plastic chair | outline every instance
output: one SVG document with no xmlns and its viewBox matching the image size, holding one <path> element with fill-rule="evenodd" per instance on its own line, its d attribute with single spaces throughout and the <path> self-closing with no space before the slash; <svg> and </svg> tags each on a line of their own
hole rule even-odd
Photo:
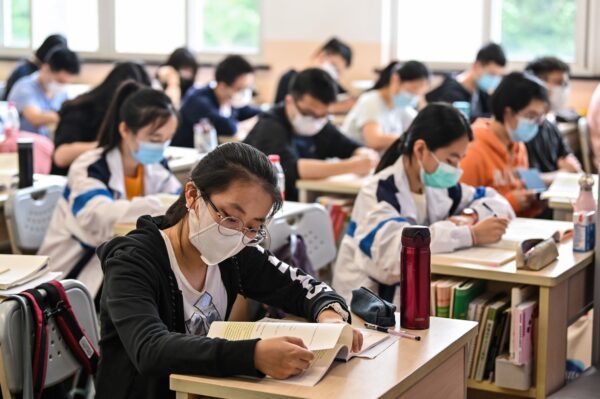
<svg viewBox="0 0 600 399">
<path fill-rule="evenodd" d="M 33 399 L 33 392 L 31 370 L 33 322 L 28 305 L 23 306 L 21 302 L 11 298 L 0 303 L 0 381 L 3 397 L 7 399 L 22 394 L 22 399 Z M 48 363 L 45 387 L 52 386 L 76 375 L 80 370 L 79 364 L 62 338 L 60 332 L 53 319 L 49 319 L 48 328 Z M 76 280 L 63 280 L 62 282 L 74 312 L 80 324 L 94 344 L 98 346 L 99 336 L 99 330 L 93 301 L 86 287 L 80 282 Z M 90 379 L 89 395 L 93 395 L 93 387 Z M 24 342 L 24 337 L 32 337 L 28 342 Z M 44 294 L 43 290 L 39 291 Z"/>
<path fill-rule="evenodd" d="M 316 271 L 322 268 L 335 259 L 336 253 L 336 244 L 334 238 L 333 228 L 329 214 L 321 204 L 310 204 L 286 201 L 282 210 L 276 215 L 268 226 L 269 234 L 271 238 L 270 243 L 270 249 L 273 250 L 278 248 L 285 244 L 289 236 L 294 232 L 303 237 L 307 247 L 308 256 Z"/>
<path fill-rule="evenodd" d="M 58 201 L 62 195 L 65 187 L 56 185 L 45 187 L 30 187 L 18 190 L 12 193 L 5 203 L 5 215 L 13 253 L 35 253 L 41 245 L 47 230 L 55 208 Z"/>
<path fill-rule="evenodd" d="M 587 119 L 581 116 L 578 121 L 578 133 L 580 145 L 581 154 L 583 162 L 583 168 L 586 173 L 593 173 L 592 160 L 593 155 L 591 148 L 591 142 L 589 136 L 589 130 L 588 126 Z"/>
</svg>

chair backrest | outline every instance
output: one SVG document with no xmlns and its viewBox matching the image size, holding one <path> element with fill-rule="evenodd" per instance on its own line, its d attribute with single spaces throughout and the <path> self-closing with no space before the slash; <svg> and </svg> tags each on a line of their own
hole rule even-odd
<svg viewBox="0 0 600 399">
<path fill-rule="evenodd" d="M 44 187 L 30 187 L 17 190 L 10 195 L 5 203 L 5 215 L 10 238 L 13 249 L 13 253 L 27 252 L 31 253 L 36 252 L 42 243 L 57 203 L 61 196 L 64 190 L 63 186 L 55 185 Z"/>
<path fill-rule="evenodd" d="M 32 340 L 24 341 L 26 328 L 23 324 L 22 312 L 23 308 L 14 299 L 0 303 L 0 355 L 5 375 L 0 381 L 7 383 L 8 389 L 12 395 L 23 392 L 23 345 L 33 345 Z M 63 339 L 53 319 L 49 320 L 48 327 L 48 364 L 45 385 L 47 387 L 57 384 L 74 375 L 81 367 Z M 97 347 L 99 340 L 99 330 L 93 300 L 86 287 L 80 282 L 76 280 L 63 280 L 62 282 L 74 312 L 80 324 L 88 336 Z"/>
<path fill-rule="evenodd" d="M 268 227 L 271 239 L 270 245 L 270 249 L 274 250 L 284 245 L 292 232 L 296 233 L 303 237 L 307 248 L 308 256 L 315 270 L 322 268 L 335 259 L 336 253 L 336 246 L 331 219 L 324 207 L 319 204 L 310 204 L 286 201 L 282 210 L 273 219 Z"/>
<path fill-rule="evenodd" d="M 584 116 L 578 119 L 578 131 L 580 146 L 581 154 L 583 162 L 583 168 L 586 173 L 593 173 L 592 161 L 592 157 L 591 142 L 589 136 L 589 130 L 587 120 Z"/>
</svg>

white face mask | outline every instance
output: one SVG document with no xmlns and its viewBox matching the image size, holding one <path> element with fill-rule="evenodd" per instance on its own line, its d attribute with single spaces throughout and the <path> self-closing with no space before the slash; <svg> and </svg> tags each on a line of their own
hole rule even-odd
<svg viewBox="0 0 600 399">
<path fill-rule="evenodd" d="M 241 108 L 246 106 L 249 105 L 252 99 L 252 90 L 248 88 L 239 91 L 234 94 L 231 100 L 231 106 L 235 108 Z"/>
<path fill-rule="evenodd" d="M 243 237 L 242 233 L 238 231 L 231 231 L 231 235 L 224 235 L 219 232 L 219 225 L 213 219 L 205 202 L 202 198 L 197 198 L 198 205 L 196 210 L 190 208 L 188 218 L 189 233 L 188 237 L 192 245 L 200 252 L 202 260 L 209 266 L 215 265 L 239 253 L 245 246 L 242 241 Z"/>
<path fill-rule="evenodd" d="M 339 79 L 339 74 L 337 68 L 330 62 L 326 62 L 321 65 L 321 69 L 328 73 L 333 80 L 336 81 Z"/>
<path fill-rule="evenodd" d="M 302 115 L 298 112 L 294 118 L 292 122 L 293 127 L 296 133 L 302 136 L 313 136 L 320 132 L 328 121 L 327 117 L 320 118 L 316 118 L 309 116 Z"/>
<path fill-rule="evenodd" d="M 567 103 L 570 95 L 570 86 L 557 86 L 559 87 L 554 87 L 549 90 L 550 98 L 550 102 L 551 110 L 555 112 L 565 109 Z"/>
</svg>

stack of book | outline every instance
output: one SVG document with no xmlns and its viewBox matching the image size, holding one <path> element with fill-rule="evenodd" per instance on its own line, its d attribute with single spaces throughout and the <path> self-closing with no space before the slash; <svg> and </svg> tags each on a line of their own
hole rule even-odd
<svg viewBox="0 0 600 399">
<path fill-rule="evenodd" d="M 347 229 L 353 205 L 353 199 L 327 196 L 322 196 L 317 199 L 317 202 L 324 206 L 329 213 L 332 223 L 335 240 L 338 246 Z"/>
</svg>

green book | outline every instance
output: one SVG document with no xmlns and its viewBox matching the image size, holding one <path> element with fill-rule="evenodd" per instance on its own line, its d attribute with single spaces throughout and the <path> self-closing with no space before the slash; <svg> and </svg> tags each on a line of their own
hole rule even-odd
<svg viewBox="0 0 600 399">
<path fill-rule="evenodd" d="M 454 288 L 453 312 L 452 313 L 454 319 L 459 319 L 466 320 L 468 315 L 468 310 L 470 302 L 475 298 L 483 293 L 485 286 L 484 280 L 468 280 L 459 286 Z"/>
<path fill-rule="evenodd" d="M 474 378 L 477 382 L 483 380 L 493 334 L 499 317 L 504 311 L 504 310 L 510 306 L 510 299 L 506 295 L 487 306 L 484 314 L 484 318 L 482 321 L 483 332 L 480 349 L 476 363 Z"/>
</svg>

